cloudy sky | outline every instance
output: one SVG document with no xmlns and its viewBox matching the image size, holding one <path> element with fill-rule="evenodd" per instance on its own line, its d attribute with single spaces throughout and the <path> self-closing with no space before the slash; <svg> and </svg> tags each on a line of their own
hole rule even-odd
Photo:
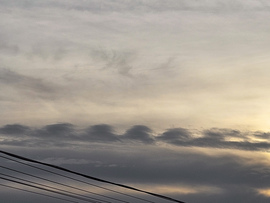
<svg viewBox="0 0 270 203">
<path fill-rule="evenodd" d="M 270 37 L 270 3 L 264 0 L 107 0 L 0 0 L 0 141 L 1 149 L 77 170 L 88 174 L 171 196 L 190 203 L 203 202 L 270 202 L 270 166 L 268 150 L 270 146 L 269 118 L 270 86 Z M 9 193 L 5 192 L 7 201 L 15 197 Z M 36 196 L 26 202 L 36 201 Z M 42 198 L 44 202 L 49 200 Z"/>
</svg>

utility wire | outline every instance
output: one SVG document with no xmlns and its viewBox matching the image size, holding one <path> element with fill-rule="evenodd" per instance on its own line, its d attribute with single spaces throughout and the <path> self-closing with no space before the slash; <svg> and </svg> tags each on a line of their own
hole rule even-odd
<svg viewBox="0 0 270 203">
<path fill-rule="evenodd" d="M 43 190 L 45 191 L 54 193 L 69 197 L 80 200 L 93 203 L 99 203 L 101 202 L 90 200 L 80 197 L 65 193 L 49 189 L 48 189 L 41 187 L 33 185 L 19 181 L 13 180 L 8 178 L 2 177 L 0 175 L 0 179 L 8 181 L 19 184 L 26 186 L 27 186 L 38 189 Z"/>
<path fill-rule="evenodd" d="M 94 184 L 84 181 L 74 178 L 68 176 L 55 172 L 45 169 L 29 164 L 10 158 L 3 156 L 0 155 L 0 157 L 22 164 L 27 166 L 41 170 L 49 173 L 63 177 L 80 182 L 89 185 L 106 190 L 112 192 L 119 194 L 136 199 L 147 202 L 151 203 L 155 203 L 155 202 L 145 199 L 131 195 L 116 191 L 117 190 L 110 189 Z M 0 152 L 1 154 L 1 149 Z"/>
<path fill-rule="evenodd" d="M 78 203 L 78 202 L 67 199 L 54 196 L 45 194 L 43 193 L 36 192 L 20 188 L 15 187 L 13 186 L 2 184 L 0 182 L 0 186 L 1 186 L 14 189 L 17 190 L 18 190 L 31 193 L 44 196 L 49 197 L 56 199 L 65 201 L 67 202 Z"/>
<path fill-rule="evenodd" d="M 90 179 L 101 182 L 106 183 L 117 186 L 135 191 L 136 191 L 150 195 L 160 198 L 175 202 L 181 203 L 185 203 L 182 201 L 178 200 L 162 195 L 150 192 L 133 187 L 126 185 L 121 184 L 109 181 L 95 177 L 84 174 L 74 171 L 58 166 L 42 162 L 31 159 L 14 154 L 0 150 L 0 153 L 2 153 L 9 156 L 20 159 L 25 161 L 39 164 L 53 168 L 63 171 L 80 176 L 85 178 Z"/>
<path fill-rule="evenodd" d="M 13 176 L 1 173 L 0 174 L 0 175 L 11 178 L 22 181 L 33 184 L 35 184 L 35 185 L 47 188 L 54 190 L 57 190 L 66 194 L 72 194 L 72 195 L 80 197 L 85 198 L 85 200 L 89 199 L 91 203 L 93 201 L 91 200 L 96 200 L 100 202 L 103 202 L 110 203 L 112 202 L 102 200 L 100 199 L 89 197 L 85 195 L 83 195 L 69 191 L 57 188 L 58 187 L 49 186 L 44 184 L 33 182 L 35 181 L 31 181 L 21 178 L 20 178 Z"/>
<path fill-rule="evenodd" d="M 96 195 L 102 197 L 117 201 L 119 201 L 125 203 L 129 203 L 129 202 L 115 198 L 109 196 L 103 195 L 96 193 L 86 190 L 75 187 L 65 184 L 50 180 L 46 178 L 39 177 L 28 173 L 22 172 L 17 170 L 2 166 L 0 166 L 0 168 L 4 168 L 4 169 L 19 173 L 25 175 L 36 178 L 42 180 L 43 180 L 56 184 L 70 188 L 83 192 L 84 192 Z"/>
</svg>

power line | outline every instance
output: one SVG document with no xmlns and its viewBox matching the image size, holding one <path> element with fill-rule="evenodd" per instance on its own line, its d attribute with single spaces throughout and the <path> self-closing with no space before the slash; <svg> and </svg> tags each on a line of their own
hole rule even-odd
<svg viewBox="0 0 270 203">
<path fill-rule="evenodd" d="M 3 156 L 0 155 L 0 157 L 16 162 L 33 168 L 40 170 L 56 175 L 67 178 L 68 179 L 74 180 L 85 184 L 89 185 L 106 190 L 112 192 L 119 194 L 136 199 L 147 202 L 151 203 L 155 203 L 155 202 L 142 198 L 127 194 L 111 189 L 91 183 L 74 178 L 68 176 L 55 172 L 45 169 L 35 166 L 10 158 Z M 0 152 L 1 154 L 1 149 Z"/>
<path fill-rule="evenodd" d="M 83 195 L 69 191 L 57 188 L 58 187 L 49 186 L 44 184 L 33 182 L 35 181 L 31 181 L 21 178 L 20 178 L 13 176 L 1 173 L 0 174 L 0 175 L 22 181 L 29 183 L 35 184 L 35 185 L 47 188 L 54 190 L 57 190 L 66 194 L 71 194 L 75 196 L 73 197 L 79 196 L 77 197 L 81 197 L 85 199 L 86 202 L 87 200 L 88 199 L 91 203 L 93 199 L 94 200 L 96 200 L 102 202 L 110 203 L 112 202 L 102 200 L 100 199 L 89 197 L 85 195 Z"/>
<path fill-rule="evenodd" d="M 43 180 L 56 184 L 70 188 L 83 192 L 84 192 L 96 195 L 102 197 L 117 201 L 123 202 L 125 203 L 129 203 L 129 202 L 115 198 L 104 195 L 103 195 L 96 193 L 90 191 L 75 187 L 65 184 L 50 180 L 46 178 L 39 177 L 28 173 L 22 172 L 17 170 L 2 166 L 0 166 L 2 168 L 25 175 L 36 178 L 42 180 Z"/>
<path fill-rule="evenodd" d="M 67 199 L 54 196 L 41 193 L 28 190 L 20 188 L 15 187 L 13 186 L 2 184 L 0 182 L 0 186 L 1 186 L 14 189 L 17 190 L 18 190 L 31 193 L 44 196 L 49 197 L 56 199 L 70 202 L 74 203 L 78 203 L 78 202 Z"/>
<path fill-rule="evenodd" d="M 101 182 L 106 183 L 124 188 L 139 192 L 154 196 L 160 198 L 175 202 L 181 203 L 185 203 L 185 202 L 168 197 L 163 195 L 150 192 L 140 189 L 126 185 L 121 184 L 109 181 L 95 177 L 84 174 L 74 171 L 58 166 L 51 164 L 46 163 L 38 161 L 24 157 L 14 154 L 0 150 L 0 153 L 19 159 L 29 162 L 35 163 L 53 168 L 63 171 L 80 176 L 85 178 L 90 179 Z"/>
<path fill-rule="evenodd" d="M 3 177 L 0 176 L 0 179 L 8 181 L 19 184 L 26 186 L 27 186 L 37 189 L 43 190 L 49 192 L 50 192 L 61 195 L 69 197 L 76 199 L 85 201 L 93 203 L 99 203 L 101 202 L 88 200 L 87 199 L 80 197 L 79 197 L 69 194 L 57 191 L 56 191 L 49 189 L 44 188 L 37 186 L 22 182 L 18 181 Z"/>
</svg>

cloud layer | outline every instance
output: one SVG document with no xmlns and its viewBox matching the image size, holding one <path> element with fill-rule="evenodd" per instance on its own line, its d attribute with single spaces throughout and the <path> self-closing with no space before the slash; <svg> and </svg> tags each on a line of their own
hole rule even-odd
<svg viewBox="0 0 270 203">
<path fill-rule="evenodd" d="M 42 145 L 42 140 L 46 141 L 47 140 L 55 141 L 56 145 L 59 142 L 78 142 L 82 141 L 91 143 L 95 142 L 100 143 L 106 143 L 129 142 L 151 145 L 155 145 L 159 143 L 166 143 L 174 146 L 185 147 L 198 147 L 205 148 L 228 149 L 234 149 L 248 151 L 268 151 L 270 145 L 268 132 L 261 132 L 257 131 L 253 132 L 242 132 L 232 129 L 224 129 L 214 128 L 197 132 L 188 129 L 180 128 L 176 128 L 168 129 L 161 133 L 155 133 L 148 127 L 144 125 L 136 125 L 126 130 L 126 132 L 122 134 L 117 133 L 114 128 L 115 127 L 105 124 L 95 125 L 82 129 L 73 124 L 65 123 L 57 123 L 38 128 L 31 128 L 31 127 L 18 124 L 11 124 L 0 127 L 0 132 L 6 139 L 2 140 L 2 144 L 13 143 L 17 139 L 22 140 L 23 143 L 27 143 L 27 140 L 31 140 L 32 145 L 32 138 L 39 139 L 38 143 Z M 15 142 L 16 146 L 19 143 Z"/>
<path fill-rule="evenodd" d="M 269 81 L 268 56 L 269 51 L 268 22 L 269 15 L 267 3 L 263 1 L 204 1 L 170 0 L 165 2 L 160 0 L 110 1 L 34 1 L 10 1 L 2 0 L 0 5 L 1 13 L 0 49 L 0 81 L 2 89 L 0 94 L 1 110 L 3 115 L 0 119 L 0 125 L 11 123 L 23 123 L 27 125 L 46 125 L 46 123 L 67 122 L 80 125 L 106 123 L 126 128 L 140 121 L 147 125 L 162 129 L 177 125 L 209 128 L 215 126 L 222 128 L 233 128 L 266 130 L 268 125 L 267 120 L 268 92 Z"/>
<path fill-rule="evenodd" d="M 201 131 L 178 128 L 168 129 L 161 133 L 156 133 L 148 127 L 143 125 L 132 126 L 123 133 L 118 133 L 113 126 L 102 124 L 83 128 L 67 123 L 58 123 L 36 128 L 17 124 L 4 125 L 0 128 L 2 149 L 42 161 L 62 166 L 77 171 L 105 179 L 142 188 L 149 191 L 158 192 L 189 202 L 195 202 L 199 200 L 204 203 L 211 201 L 224 202 L 228 201 L 251 202 L 255 200 L 266 202 L 270 199 L 262 192 L 267 190 L 269 186 L 269 168 L 268 157 L 261 151 L 268 151 L 268 133 L 262 132 L 243 132 L 236 130 L 215 128 Z M 33 174 L 38 173 L 34 169 L 30 169 L 25 166 L 19 165 L 15 168 Z M 11 167 L 17 164 L 4 160 L 0 160 L 4 165 Z M 6 194 L 2 194 L 4 198 L 10 199 Z M 260 137 L 259 141 L 255 140 Z"/>
</svg>

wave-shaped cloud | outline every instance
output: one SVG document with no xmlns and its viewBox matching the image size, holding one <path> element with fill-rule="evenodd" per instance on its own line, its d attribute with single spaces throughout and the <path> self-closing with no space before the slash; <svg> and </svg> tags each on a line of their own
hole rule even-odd
<svg viewBox="0 0 270 203">
<path fill-rule="evenodd" d="M 25 138 L 31 140 L 31 137 L 39 140 L 39 143 L 42 144 L 42 140 L 55 140 L 55 142 L 66 142 L 64 141 L 72 142 L 79 141 L 104 143 L 125 142 L 140 143 L 149 145 L 153 145 L 157 143 L 165 143 L 176 146 L 183 147 L 221 148 L 222 149 L 234 149 L 250 151 L 267 151 L 270 147 L 269 136 L 269 132 L 243 132 L 232 129 L 227 129 L 213 128 L 205 130 L 195 134 L 190 130 L 183 128 L 174 128 L 168 129 L 161 133 L 155 133 L 150 127 L 143 125 L 135 125 L 126 130 L 126 132 L 122 134 L 117 133 L 113 126 L 105 124 L 94 125 L 81 129 L 70 123 L 56 123 L 37 128 L 27 126 L 18 124 L 11 124 L 0 127 L 0 134 L 6 138 L 4 143 L 7 144 L 7 139 L 13 139 L 11 140 L 21 139 L 25 144 Z M 11 142 L 9 143 L 18 144 L 17 140 L 15 143 Z"/>
</svg>

